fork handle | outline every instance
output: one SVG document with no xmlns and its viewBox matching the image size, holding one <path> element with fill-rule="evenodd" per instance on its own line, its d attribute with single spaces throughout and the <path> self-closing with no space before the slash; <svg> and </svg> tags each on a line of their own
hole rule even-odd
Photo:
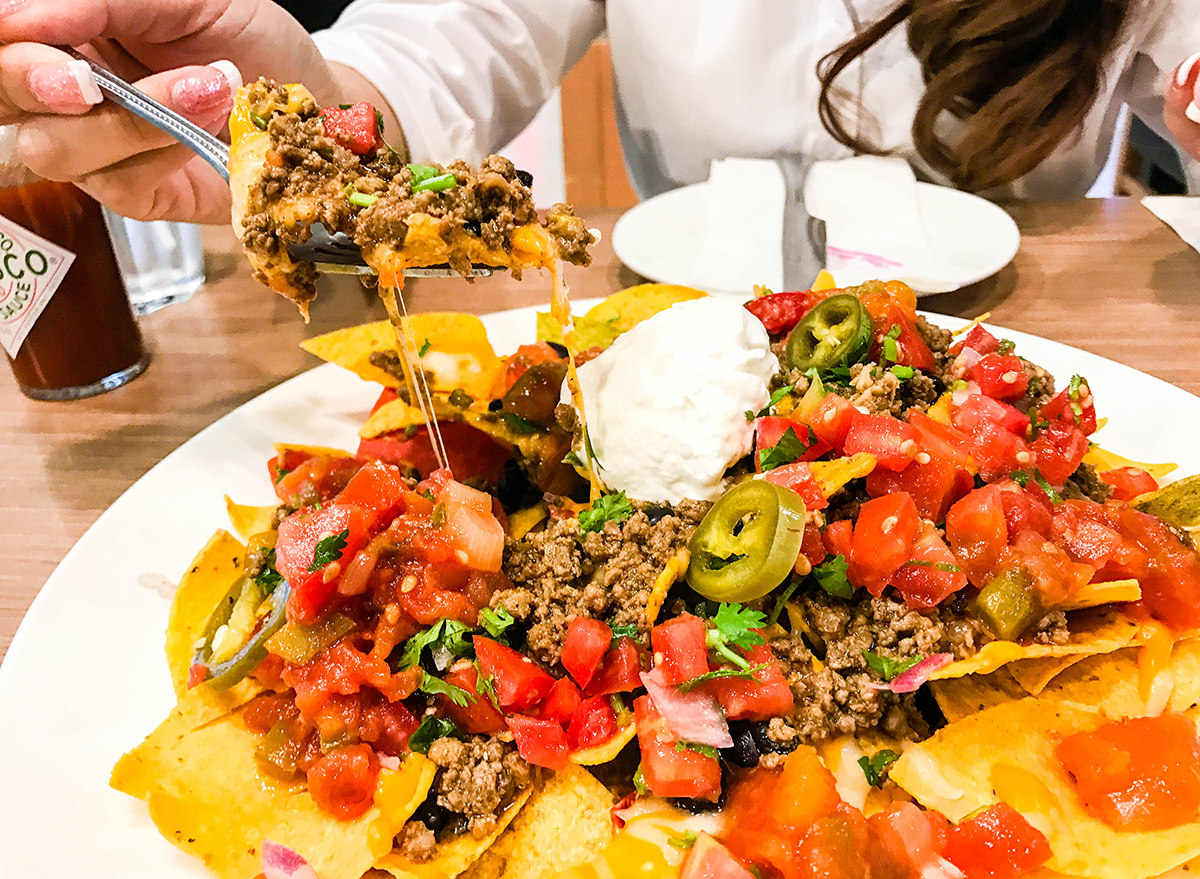
<svg viewBox="0 0 1200 879">
<path fill-rule="evenodd" d="M 221 140 L 142 92 L 130 84 L 69 46 L 57 47 L 75 58 L 86 62 L 91 69 L 101 90 L 115 103 L 138 116 L 191 149 L 212 166 L 228 182 L 229 147 Z"/>
</svg>

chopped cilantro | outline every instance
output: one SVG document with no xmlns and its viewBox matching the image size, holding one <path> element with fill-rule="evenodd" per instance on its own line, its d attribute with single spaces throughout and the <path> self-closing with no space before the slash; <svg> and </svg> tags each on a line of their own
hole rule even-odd
<svg viewBox="0 0 1200 879">
<path fill-rule="evenodd" d="M 698 831 L 688 830 L 678 835 L 671 835 L 667 840 L 668 844 L 676 848 L 683 849 L 689 849 L 693 847 L 698 838 Z"/>
<path fill-rule="evenodd" d="M 686 694 L 696 687 L 708 681 L 727 678 L 743 678 L 752 679 L 760 672 L 767 668 L 768 664 L 764 663 L 750 668 L 737 668 L 723 667 L 700 675 L 685 681 L 678 685 L 680 692 Z"/>
<path fill-rule="evenodd" d="M 720 752 L 713 746 L 684 741 L 680 741 L 675 744 L 675 751 L 678 752 L 692 751 L 717 760 Z"/>
<path fill-rule="evenodd" d="M 817 439 L 811 428 L 804 424 L 810 437 L 808 444 L 802 443 L 793 427 L 788 427 L 773 447 L 758 450 L 758 461 L 760 469 L 764 472 L 796 461 L 810 448 L 817 443 Z"/>
<path fill-rule="evenodd" d="M 921 661 L 925 657 L 918 655 L 900 660 L 896 660 L 881 656 L 870 651 L 864 650 L 863 655 L 869 668 L 875 671 L 883 677 L 885 681 L 890 681 Z"/>
<path fill-rule="evenodd" d="M 273 484 L 279 484 L 292 470 L 290 469 L 279 469 Z"/>
<path fill-rule="evenodd" d="M 872 757 L 864 756 L 859 758 L 858 763 L 864 774 L 868 783 L 873 787 L 880 787 L 883 782 L 882 772 L 889 766 L 898 759 L 900 755 L 890 750 L 881 750 Z"/>
<path fill-rule="evenodd" d="M 1053 503 L 1060 503 L 1063 499 L 1061 496 L 1047 481 L 1040 471 L 1034 471 L 1034 477 L 1035 481 L 1051 501 Z"/>
<path fill-rule="evenodd" d="M 639 633 L 636 625 L 618 625 L 616 626 L 610 626 L 612 633 L 612 637 L 610 645 L 615 645 L 618 640 L 625 637 L 636 639 Z"/>
<path fill-rule="evenodd" d="M 424 357 L 431 347 L 431 338 L 425 338 L 422 344 L 418 350 L 418 357 Z"/>
<path fill-rule="evenodd" d="M 485 607 L 479 611 L 478 617 L 480 625 L 493 639 L 500 639 L 508 628 L 515 623 L 514 617 L 503 607 L 495 608 Z"/>
<path fill-rule="evenodd" d="M 464 707 L 475 700 L 466 690 L 433 676 L 426 672 L 419 688 L 422 692 L 433 695 L 444 695 L 453 704 L 460 707 Z"/>
<path fill-rule="evenodd" d="M 477 672 L 476 691 L 482 695 L 498 710 L 500 710 L 498 699 L 495 688 L 495 684 L 494 675 L 485 675 L 476 660 L 474 664 Z"/>
<path fill-rule="evenodd" d="M 1080 396 L 1085 380 L 1081 375 L 1075 374 L 1070 379 L 1067 390 L 1068 396 L 1071 400 L 1078 400 Z"/>
<path fill-rule="evenodd" d="M 632 777 L 632 782 L 638 794 L 644 795 L 650 792 L 645 782 L 643 769 L 640 762 Z"/>
<path fill-rule="evenodd" d="M 275 562 L 275 548 L 267 548 L 263 558 L 263 565 L 255 577 L 255 582 L 268 594 L 274 591 L 283 578 L 276 569 Z"/>
<path fill-rule="evenodd" d="M 425 717 L 409 738 L 408 743 L 409 749 L 416 753 L 427 754 L 432 743 L 438 739 L 451 736 L 458 738 L 464 738 L 457 725 L 447 719 L 430 715 Z"/>
<path fill-rule="evenodd" d="M 1012 340 L 1006 339 L 1002 339 L 999 341 L 998 352 L 999 354 L 1004 355 L 1011 353 L 1015 348 L 1015 344 Z"/>
<path fill-rule="evenodd" d="M 915 374 L 914 368 L 910 366 L 900 365 L 891 366 L 891 372 L 899 381 L 906 381 L 912 379 Z"/>
<path fill-rule="evenodd" d="M 574 450 L 572 450 L 563 458 L 562 463 L 578 468 L 585 468 L 587 465 L 581 456 Z"/>
<path fill-rule="evenodd" d="M 772 410 L 789 392 L 793 390 L 794 385 L 786 385 L 772 393 L 767 404 L 757 414 L 758 417 L 765 417 L 770 415 Z"/>
<path fill-rule="evenodd" d="M 817 582 L 826 593 L 839 598 L 848 599 L 853 596 L 854 589 L 847 579 L 848 563 L 844 555 L 839 554 L 814 567 L 812 573 Z"/>
<path fill-rule="evenodd" d="M 524 435 L 536 433 L 539 429 L 535 424 L 511 412 L 501 412 L 500 414 L 509 428 L 515 433 Z"/>
<path fill-rule="evenodd" d="M 1018 470 L 1013 472 L 1010 476 L 1017 484 L 1023 488 L 1027 486 L 1031 475 L 1026 471 L 1022 470 Z"/>
<path fill-rule="evenodd" d="M 375 109 L 375 114 L 378 134 L 382 137 L 384 130 L 384 120 L 382 112 L 378 109 Z"/>
<path fill-rule="evenodd" d="M 329 535 L 319 540 L 316 545 L 312 563 L 308 566 L 308 571 L 315 572 L 340 559 L 347 544 L 350 529 L 345 529 L 338 533 Z"/>
<path fill-rule="evenodd" d="M 471 628 L 456 620 L 450 619 L 442 619 L 429 628 L 411 637 L 405 644 L 398 665 L 399 670 L 410 668 L 420 664 L 423 652 L 427 648 L 434 650 L 442 649 L 457 657 L 466 656 L 471 650 L 471 646 L 464 636 Z"/>
<path fill-rule="evenodd" d="M 777 622 L 788 601 L 801 584 L 799 580 L 793 579 L 777 598 L 771 613 L 767 620 L 768 624 L 772 625 Z"/>
<path fill-rule="evenodd" d="M 608 521 L 622 522 L 631 517 L 635 511 L 632 505 L 627 498 L 624 491 L 603 495 L 595 501 L 590 509 L 581 511 L 578 516 L 581 533 L 599 532 Z"/>
<path fill-rule="evenodd" d="M 412 173 L 413 183 L 419 183 L 425 180 L 438 176 L 440 172 L 437 168 L 429 165 L 419 164 L 409 164 L 405 167 Z"/>
<path fill-rule="evenodd" d="M 757 631 L 766 625 L 766 617 L 760 612 L 735 603 L 731 604 L 722 602 L 711 619 L 712 627 L 708 628 L 706 636 L 706 645 L 723 659 L 744 670 L 750 669 L 752 665 L 742 656 L 731 648 L 736 647 L 746 650 L 765 643 L 765 639 L 761 633 Z"/>
</svg>

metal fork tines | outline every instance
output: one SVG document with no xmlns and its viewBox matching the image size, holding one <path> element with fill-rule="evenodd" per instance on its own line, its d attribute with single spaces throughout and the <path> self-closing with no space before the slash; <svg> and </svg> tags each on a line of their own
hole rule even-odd
<svg viewBox="0 0 1200 879">
<path fill-rule="evenodd" d="M 142 92 L 115 74 L 68 46 L 59 46 L 61 50 L 88 64 L 102 92 L 118 105 L 141 118 L 189 148 L 211 165 L 229 183 L 229 146 L 218 138 Z M 289 254 L 295 259 L 315 262 L 318 271 L 339 273 L 374 274 L 364 261 L 359 247 L 344 233 L 330 234 L 322 224 L 314 224 L 311 228 L 311 237 L 304 243 L 289 245 Z M 451 277 L 459 274 L 448 266 L 404 269 L 404 275 L 411 277 Z M 474 266 L 470 277 L 483 277 L 491 275 L 494 268 L 487 266 Z"/>
</svg>

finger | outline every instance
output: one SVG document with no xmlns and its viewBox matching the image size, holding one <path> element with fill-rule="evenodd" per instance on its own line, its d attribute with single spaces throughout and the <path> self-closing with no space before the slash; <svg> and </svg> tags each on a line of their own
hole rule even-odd
<svg viewBox="0 0 1200 879">
<path fill-rule="evenodd" d="M 1182 63 L 1168 83 L 1164 93 L 1164 121 L 1180 147 L 1193 157 L 1200 159 L 1200 83 L 1200 53 L 1196 53 Z"/>
<path fill-rule="evenodd" d="M 128 111 L 110 102 L 105 102 L 84 116 L 42 114 L 25 118 L 18 137 L 18 157 L 34 172 L 51 179 L 68 180 L 90 174 L 146 151 L 166 147 L 174 142 L 171 137 Z M 203 67 L 190 67 L 153 75 L 137 82 L 139 89 L 213 133 L 219 132 L 227 119 L 240 78 L 235 67 L 227 62 L 217 62 Z"/>
<path fill-rule="evenodd" d="M 228 185 L 208 164 L 179 144 L 145 153 L 80 179 L 77 184 L 98 200 L 125 216 L 148 221 L 165 219 L 188 222 L 229 224 L 230 220 L 230 193 Z"/>
</svg>

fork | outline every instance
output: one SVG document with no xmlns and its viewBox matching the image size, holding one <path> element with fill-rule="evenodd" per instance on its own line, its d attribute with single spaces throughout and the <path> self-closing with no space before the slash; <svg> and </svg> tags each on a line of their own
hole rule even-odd
<svg viewBox="0 0 1200 879">
<path fill-rule="evenodd" d="M 88 64 L 101 90 L 110 100 L 156 127 L 192 150 L 209 164 L 229 183 L 229 146 L 218 138 L 139 90 L 115 74 L 68 46 L 58 46 L 62 51 Z M 289 245 L 289 255 L 294 259 L 313 262 L 318 271 L 370 275 L 375 271 L 364 263 L 360 248 L 344 232 L 331 233 L 319 222 L 310 226 L 310 238 L 303 243 Z M 403 275 L 410 277 L 451 277 L 459 275 L 447 265 L 405 269 Z M 473 264 L 470 277 L 485 277 L 493 274 L 493 267 Z"/>
</svg>

